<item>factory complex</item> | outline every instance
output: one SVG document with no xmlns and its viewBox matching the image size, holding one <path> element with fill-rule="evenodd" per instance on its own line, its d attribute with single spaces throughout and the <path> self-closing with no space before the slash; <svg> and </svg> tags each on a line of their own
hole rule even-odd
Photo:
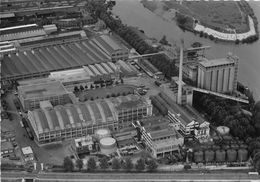
<svg viewBox="0 0 260 182">
<path fill-rule="evenodd" d="M 40 108 L 28 112 L 28 118 L 31 125 L 39 143 L 43 143 L 57 141 L 64 139 L 85 136 L 91 134 L 93 134 L 96 129 L 101 128 L 108 128 L 112 131 L 122 128 L 131 126 L 132 122 L 152 115 L 152 106 L 149 100 L 146 100 L 135 95 L 129 95 L 114 98 L 83 102 L 78 102 L 80 103 L 53 106 L 50 102 L 46 101 L 40 102 Z"/>
</svg>

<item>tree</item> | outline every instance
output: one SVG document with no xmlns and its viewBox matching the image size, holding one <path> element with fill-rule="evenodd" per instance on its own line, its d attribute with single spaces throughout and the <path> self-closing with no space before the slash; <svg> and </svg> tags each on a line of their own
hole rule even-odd
<svg viewBox="0 0 260 182">
<path fill-rule="evenodd" d="M 104 157 L 100 160 L 100 164 L 99 165 L 101 169 L 107 169 L 109 167 L 108 162 L 108 161 L 107 157 Z"/>
<path fill-rule="evenodd" d="M 115 158 L 112 160 L 112 169 L 118 170 L 119 168 L 120 170 L 121 165 L 119 159 Z"/>
<path fill-rule="evenodd" d="M 74 92 L 78 92 L 79 90 L 79 89 L 76 85 L 74 88 Z"/>
<path fill-rule="evenodd" d="M 128 159 L 127 157 L 123 163 L 123 168 L 128 171 L 131 171 L 133 168 L 133 164 L 131 158 L 128 157 Z"/>
<path fill-rule="evenodd" d="M 83 91 L 84 89 L 84 88 L 81 84 L 80 86 L 80 90 Z"/>
<path fill-rule="evenodd" d="M 168 41 L 167 40 L 165 35 L 163 35 L 162 39 L 158 42 L 164 45 L 169 45 Z"/>
<path fill-rule="evenodd" d="M 74 168 L 74 165 L 71 159 L 70 160 L 70 156 L 69 158 L 68 156 L 64 158 L 63 165 L 65 169 L 65 171 L 70 172 L 72 172 Z"/>
<path fill-rule="evenodd" d="M 91 84 L 90 88 L 93 89 L 95 87 Z"/>
<path fill-rule="evenodd" d="M 140 158 L 141 159 L 138 159 L 136 164 L 135 167 L 137 171 L 141 171 L 145 169 L 145 163 L 144 159 Z"/>
<path fill-rule="evenodd" d="M 148 171 L 153 171 L 157 169 L 158 165 L 154 159 L 151 159 L 147 161 L 147 167 Z"/>
<path fill-rule="evenodd" d="M 85 85 L 85 89 L 88 89 L 88 87 L 89 86 Z"/>
<path fill-rule="evenodd" d="M 83 167 L 83 163 L 82 159 L 77 159 L 76 161 L 76 165 L 79 170 L 81 170 Z"/>
<path fill-rule="evenodd" d="M 97 166 L 96 167 L 96 162 L 94 158 L 92 157 L 90 158 L 89 159 L 87 163 L 87 166 L 89 171 L 94 171 L 95 170 Z"/>
</svg>

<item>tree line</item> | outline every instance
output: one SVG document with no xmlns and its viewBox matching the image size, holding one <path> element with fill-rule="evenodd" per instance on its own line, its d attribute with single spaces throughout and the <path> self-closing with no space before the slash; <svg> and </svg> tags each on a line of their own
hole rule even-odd
<svg viewBox="0 0 260 182">
<path fill-rule="evenodd" d="M 87 172 L 93 172 L 98 170 L 105 171 L 109 169 L 111 169 L 115 171 L 121 170 L 126 171 L 140 171 L 138 172 L 145 171 L 154 171 L 157 169 L 158 165 L 154 159 L 140 158 L 135 162 L 137 163 L 133 163 L 132 159 L 128 157 L 123 159 L 113 158 L 110 164 L 109 159 L 108 157 L 102 157 L 97 164 L 96 158 L 90 157 L 87 162 L 86 168 L 87 167 Z M 65 157 L 63 163 L 63 167 L 66 172 L 70 172 L 77 171 L 76 169 L 78 169 L 78 171 L 82 171 L 84 164 L 82 159 L 77 159 L 74 164 L 71 158 L 69 157 Z"/>
<path fill-rule="evenodd" d="M 97 17 L 103 20 L 110 29 L 116 33 L 134 48 L 135 48 L 138 53 L 143 54 L 154 53 L 160 51 L 162 51 L 157 48 L 155 48 L 150 45 L 142 38 L 140 34 L 131 27 L 126 25 L 121 22 L 121 20 L 113 17 L 111 12 L 107 11 L 107 10 L 112 8 L 114 4 L 109 3 L 107 4 L 103 3 L 105 2 L 104 0 L 96 1 L 92 0 L 87 3 L 86 7 L 89 12 L 93 14 L 94 17 Z M 167 78 L 170 78 L 177 75 L 177 70 L 175 66 L 175 64 L 173 60 L 171 60 L 164 55 L 158 55 L 148 59 L 150 62 L 162 72 L 164 73 Z"/>
</svg>

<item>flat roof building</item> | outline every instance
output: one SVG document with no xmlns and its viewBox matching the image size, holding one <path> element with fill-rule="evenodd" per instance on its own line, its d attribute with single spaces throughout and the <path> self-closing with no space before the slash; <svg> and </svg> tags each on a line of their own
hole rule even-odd
<svg viewBox="0 0 260 182">
<path fill-rule="evenodd" d="M 156 117 L 150 117 L 141 121 L 141 122 L 137 121 L 135 127 L 139 127 L 141 133 L 141 137 L 144 142 L 146 145 L 146 149 L 151 152 L 151 154 L 155 157 L 162 157 L 166 154 L 171 154 L 174 152 L 179 151 L 179 146 L 182 146 L 184 142 L 184 138 L 171 124 L 168 119 L 164 118 Z"/>
<path fill-rule="evenodd" d="M 108 128 L 112 131 L 122 128 L 131 126 L 132 122 L 152 115 L 152 106 L 149 100 L 147 100 L 135 95 L 130 95 L 126 96 L 121 96 L 116 98 L 102 99 L 97 100 L 93 101 L 82 102 L 73 104 L 59 105 L 53 107 L 49 107 L 42 109 L 37 109 L 28 112 L 28 118 L 30 122 L 34 132 L 37 138 L 40 143 L 44 143 L 56 141 L 59 141 L 63 139 L 79 137 L 88 135 L 93 134 L 95 130 L 102 128 Z"/>
<path fill-rule="evenodd" d="M 57 105 L 61 105 L 72 102 L 71 101 L 69 95 L 69 93 L 64 87 L 61 83 L 61 82 L 49 79 L 38 79 L 34 80 L 29 80 L 18 83 L 23 84 L 20 86 L 18 86 L 18 95 L 22 105 L 25 110 L 32 110 L 40 107 L 40 101 L 42 101 L 49 100 L 54 106 Z"/>
<path fill-rule="evenodd" d="M 230 54 L 225 58 L 210 60 L 208 60 L 204 58 L 203 60 L 199 62 L 198 69 L 198 75 L 197 84 L 199 88 L 206 89 L 212 91 L 223 93 L 229 92 L 230 93 L 236 90 L 237 85 L 238 67 L 238 62 L 239 58 L 231 54 Z"/>
</svg>

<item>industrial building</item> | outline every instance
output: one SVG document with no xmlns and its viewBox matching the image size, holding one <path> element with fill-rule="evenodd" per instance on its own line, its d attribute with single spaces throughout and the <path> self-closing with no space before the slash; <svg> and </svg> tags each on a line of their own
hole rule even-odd
<svg viewBox="0 0 260 182">
<path fill-rule="evenodd" d="M 11 53 L 7 55 L 2 58 L 2 80 L 16 80 L 30 78 L 49 76 L 50 72 L 66 70 L 71 69 L 81 68 L 83 66 L 88 66 L 88 65 L 96 71 L 96 67 L 99 67 L 97 73 L 101 72 L 112 71 L 101 68 L 99 64 L 109 62 L 107 61 L 122 60 L 128 58 L 128 50 L 122 45 L 117 44 L 110 36 L 106 35 L 102 35 L 99 37 L 97 37 L 91 40 L 86 40 L 76 41 L 71 43 L 67 43 L 55 45 L 51 45 L 44 47 L 37 47 L 37 49 L 23 51 L 15 53 Z M 126 69 L 125 72 L 135 72 L 132 67 L 128 65 L 122 70 Z M 97 65 L 95 67 L 92 65 Z"/>
<path fill-rule="evenodd" d="M 58 141 L 69 138 L 74 138 L 93 134 L 95 130 L 102 128 L 108 128 L 112 131 L 122 128 L 131 126 L 132 122 L 152 115 L 152 107 L 151 103 L 149 99 L 144 99 L 138 96 L 134 95 L 128 95 L 114 98 L 104 99 L 99 99 L 99 100 L 83 102 L 79 103 L 53 106 L 50 104 L 42 104 L 40 109 L 36 109 L 28 112 L 28 118 L 39 143 L 46 143 L 56 141 Z"/>
<path fill-rule="evenodd" d="M 188 105 L 185 106 L 185 108 L 177 104 L 168 96 L 164 93 L 160 92 L 155 98 L 153 97 L 151 98 L 155 107 L 159 109 L 163 109 L 167 114 L 170 121 L 172 123 L 176 130 L 181 131 L 179 132 L 185 136 L 194 135 L 194 137 L 200 140 L 208 139 L 210 135 L 209 132 L 210 131 L 209 124 L 205 119 L 200 116 L 195 109 Z"/>
<path fill-rule="evenodd" d="M 93 138 L 89 135 L 83 137 L 77 138 L 73 141 L 75 142 L 74 149 L 77 153 L 78 155 L 82 154 L 89 153 L 94 150 L 94 145 Z"/>
<path fill-rule="evenodd" d="M 174 127 L 167 119 L 155 117 L 156 118 L 148 118 L 144 120 L 142 120 L 142 124 L 138 121 L 134 124 L 132 124 L 136 127 L 138 127 L 141 134 L 141 138 L 145 144 L 146 145 L 146 149 L 155 157 L 164 157 L 165 154 L 171 154 L 174 152 L 179 151 L 179 146 L 182 146 L 184 142 L 184 138 Z"/>
<path fill-rule="evenodd" d="M 129 51 L 123 44 L 119 44 L 112 36 L 106 35 L 100 35 L 102 36 L 98 36 L 91 40 L 97 46 L 109 56 L 110 56 L 111 60 L 114 61 L 120 60 L 124 60 L 128 59 L 129 55 Z"/>
<path fill-rule="evenodd" d="M 46 33 L 43 28 L 44 27 L 40 27 L 36 24 L 29 24 L 27 25 L 22 25 L 13 27 L 1 28 L 0 31 L 0 40 L 3 41 L 7 41 L 23 39 L 28 38 L 34 37 L 38 37 L 45 36 L 46 34 Z"/>
<path fill-rule="evenodd" d="M 227 92 L 231 93 L 236 90 L 237 86 L 238 66 L 238 57 L 235 56 L 231 54 L 229 54 L 226 58 L 210 60 L 208 60 L 205 58 L 201 61 L 199 62 L 198 69 L 198 82 L 197 86 L 200 88 L 205 89 L 216 92 L 223 93 L 227 93 Z"/>
<path fill-rule="evenodd" d="M 35 80 L 28 80 L 19 82 L 18 91 L 18 96 L 22 105 L 25 111 L 26 110 L 32 110 L 40 107 L 40 101 L 50 101 L 54 106 L 58 105 L 62 105 L 71 102 L 70 95 L 70 94 L 59 81 L 52 80 L 48 79 L 37 79 Z"/>
</svg>

